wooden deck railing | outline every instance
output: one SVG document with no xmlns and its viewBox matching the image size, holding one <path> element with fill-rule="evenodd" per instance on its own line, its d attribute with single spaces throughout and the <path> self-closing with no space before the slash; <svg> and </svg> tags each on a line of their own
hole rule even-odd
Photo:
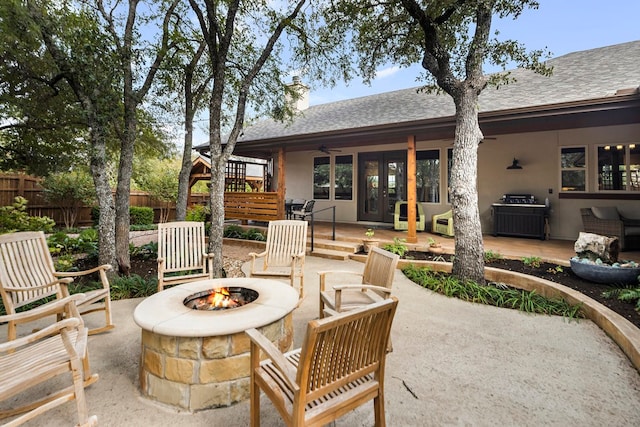
<svg viewBox="0 0 640 427">
<path fill-rule="evenodd" d="M 278 192 L 226 192 L 224 197 L 225 211 L 225 219 L 232 219 L 262 221 L 267 222 L 273 220 L 284 219 L 284 205 L 278 201 Z"/>
</svg>

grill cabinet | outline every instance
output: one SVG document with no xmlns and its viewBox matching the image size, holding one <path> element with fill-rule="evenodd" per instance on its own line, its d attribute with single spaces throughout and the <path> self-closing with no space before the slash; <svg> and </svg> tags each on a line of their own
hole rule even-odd
<svg viewBox="0 0 640 427">
<path fill-rule="evenodd" d="M 545 221 L 547 214 L 547 207 L 543 204 L 524 204 L 502 203 L 493 203 L 493 232 L 494 236 L 502 235 L 507 236 L 530 237 L 545 239 Z"/>
</svg>

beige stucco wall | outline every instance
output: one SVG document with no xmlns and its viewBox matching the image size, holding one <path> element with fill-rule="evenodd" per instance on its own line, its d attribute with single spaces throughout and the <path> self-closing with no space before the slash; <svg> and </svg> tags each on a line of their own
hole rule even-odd
<svg viewBox="0 0 640 427">
<path fill-rule="evenodd" d="M 560 167 L 559 163 L 560 147 L 587 145 L 588 176 L 587 191 L 592 192 L 597 189 L 596 160 L 596 145 L 626 143 L 640 143 L 640 124 L 630 125 L 504 135 L 484 141 L 478 148 L 478 184 L 479 208 L 483 232 L 491 233 L 493 229 L 491 204 L 497 201 L 504 193 L 532 193 L 542 204 L 547 196 L 551 204 L 550 231 L 553 239 L 575 240 L 582 227 L 579 207 L 615 205 L 624 215 L 640 218 L 640 202 L 609 199 L 596 200 L 584 199 L 562 199 L 558 198 L 560 183 Z M 313 158 L 324 155 L 317 151 L 287 152 L 286 177 L 286 197 L 312 199 L 312 184 Z M 316 210 L 335 205 L 337 222 L 357 222 L 357 187 L 356 183 L 358 152 L 403 150 L 407 146 L 403 144 L 388 144 L 390 145 L 342 149 L 330 156 L 352 154 L 354 158 L 354 197 L 352 201 L 336 200 L 317 200 Z M 446 190 L 446 166 L 441 169 L 441 203 L 436 204 L 424 203 L 425 213 L 428 219 L 434 214 L 448 210 Z M 441 164 L 446 165 L 446 149 L 452 147 L 452 140 L 417 141 L 417 149 L 440 149 Z M 521 170 L 506 170 L 515 156 L 520 162 Z M 318 219 L 329 220 L 331 216 L 330 210 L 318 215 Z"/>
</svg>

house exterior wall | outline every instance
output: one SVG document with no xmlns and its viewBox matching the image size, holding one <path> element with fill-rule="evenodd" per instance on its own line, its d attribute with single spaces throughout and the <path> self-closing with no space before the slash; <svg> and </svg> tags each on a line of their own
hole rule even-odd
<svg viewBox="0 0 640 427">
<path fill-rule="evenodd" d="M 478 148 L 478 189 L 480 217 L 483 233 L 493 233 L 492 205 L 505 193 L 531 193 L 542 203 L 548 197 L 551 205 L 550 218 L 550 234 L 553 239 L 574 240 L 583 228 L 579 208 L 594 206 L 617 206 L 625 216 L 640 218 L 640 202 L 635 200 L 560 198 L 560 148 L 570 146 L 587 146 L 587 192 L 592 193 L 597 190 L 597 145 L 627 143 L 640 143 L 640 124 L 627 125 L 503 135 L 485 141 Z M 286 161 L 286 198 L 313 199 L 313 158 L 328 156 L 318 151 L 287 152 Z M 336 218 L 338 222 L 357 223 L 357 190 L 358 152 L 406 150 L 406 143 L 391 144 L 344 148 L 338 152 L 330 154 L 333 174 L 333 158 L 337 155 L 353 155 L 354 191 L 352 200 L 316 200 L 315 211 L 332 206 L 336 206 Z M 432 215 L 444 212 L 450 208 L 447 198 L 447 149 L 453 147 L 453 140 L 436 140 L 432 141 L 416 141 L 417 150 L 440 149 L 441 177 L 440 203 L 422 203 L 428 222 Z M 507 166 L 511 165 L 513 158 L 517 158 L 523 168 L 518 170 L 506 170 Z M 318 213 L 317 220 L 331 220 L 331 210 Z"/>
</svg>

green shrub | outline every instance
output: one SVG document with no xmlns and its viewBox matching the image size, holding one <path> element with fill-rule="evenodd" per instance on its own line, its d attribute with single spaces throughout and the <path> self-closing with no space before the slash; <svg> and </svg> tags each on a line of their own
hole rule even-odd
<svg viewBox="0 0 640 427">
<path fill-rule="evenodd" d="M 130 225 L 135 226 L 139 225 L 142 226 L 148 226 L 154 224 L 154 212 L 153 208 L 145 207 L 132 206 L 129 208 L 130 216 Z M 100 209 L 98 206 L 93 206 L 91 212 L 91 216 L 94 226 L 95 226 L 99 223 Z M 144 229 L 150 229 L 148 228 L 141 228 Z"/>
<path fill-rule="evenodd" d="M 455 277 L 447 273 L 434 271 L 427 267 L 419 267 L 412 264 L 401 270 L 409 279 L 423 287 L 450 297 L 455 297 L 462 300 L 500 307 L 515 309 L 526 312 L 563 316 L 569 318 L 583 317 L 580 311 L 582 304 L 572 305 L 562 299 L 547 298 L 532 291 L 521 290 L 495 284 L 481 285 L 471 281 L 461 282 Z"/>
<path fill-rule="evenodd" d="M 9 233 L 20 231 L 43 231 L 47 233 L 51 232 L 55 225 L 55 221 L 48 217 L 29 216 L 26 210 L 28 201 L 24 197 L 16 196 L 12 205 L 0 207 L 0 234 Z"/>
<path fill-rule="evenodd" d="M 185 220 L 188 221 L 204 222 L 206 219 L 208 213 L 208 209 L 202 205 L 194 205 L 188 208 L 185 216 Z"/>
<path fill-rule="evenodd" d="M 539 268 L 541 264 L 542 261 L 540 257 L 532 256 L 530 257 L 524 257 L 522 258 L 522 262 L 527 266 L 535 268 Z"/>
<path fill-rule="evenodd" d="M 261 230 L 253 228 L 251 228 L 242 233 L 242 238 L 248 240 L 263 241 L 267 240 L 265 235 Z"/>
<path fill-rule="evenodd" d="M 235 238 L 242 239 L 243 237 L 244 231 L 242 227 L 238 225 L 232 224 L 224 228 L 223 235 L 223 237 L 230 238 Z"/>
<path fill-rule="evenodd" d="M 152 208 L 148 207 L 141 207 L 133 206 L 129 208 L 130 214 L 130 224 L 135 225 L 148 225 L 153 224 L 154 218 L 154 212 Z"/>
<path fill-rule="evenodd" d="M 407 239 L 402 239 L 395 237 L 393 243 L 390 243 L 383 246 L 383 249 L 395 254 L 399 255 L 401 258 L 408 251 L 408 247 L 405 243 Z"/>
<path fill-rule="evenodd" d="M 494 252 L 490 250 L 489 250 L 484 253 L 484 261 L 487 262 L 494 262 L 500 260 L 504 258 L 503 255 L 498 252 Z"/>
<path fill-rule="evenodd" d="M 120 276 L 115 278 L 110 281 L 110 288 L 112 300 L 116 300 L 133 298 L 146 297 L 154 294 L 157 290 L 157 279 L 153 278 L 146 280 L 137 274 L 133 274 L 129 276 Z"/>
</svg>

